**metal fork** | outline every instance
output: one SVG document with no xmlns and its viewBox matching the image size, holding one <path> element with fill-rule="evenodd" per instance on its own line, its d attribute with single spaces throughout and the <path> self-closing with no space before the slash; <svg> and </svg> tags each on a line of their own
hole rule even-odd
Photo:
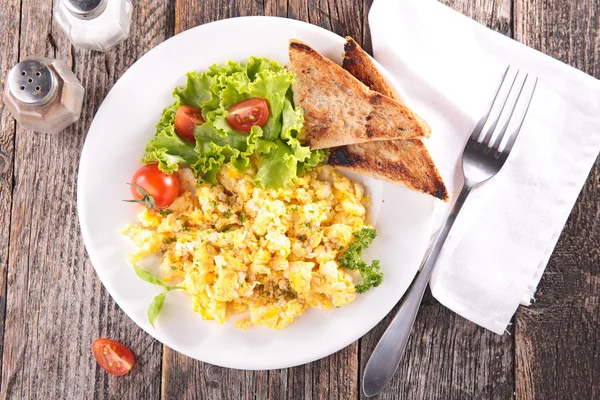
<svg viewBox="0 0 600 400">
<path fill-rule="evenodd" d="M 514 145 L 530 105 L 537 83 L 536 77 L 529 95 L 522 95 L 530 76 L 526 73 L 524 79 L 518 70 L 511 80 L 510 65 L 505 71 L 490 108 L 477 124 L 468 140 L 462 156 L 462 167 L 464 178 L 464 185 L 434 244 L 424 258 L 418 275 L 402 301 L 399 310 L 377 345 L 366 366 L 363 378 L 363 390 L 367 398 L 376 395 L 386 386 L 395 373 L 405 349 L 424 293 L 430 279 L 435 263 L 456 218 L 472 189 L 496 175 L 505 163 Z M 520 120 L 514 115 L 518 105 L 524 110 Z M 480 137 L 489 120 L 489 126 L 480 142 Z M 496 113 L 499 108 L 498 116 L 490 119 L 493 109 Z M 504 120 L 500 129 L 495 136 L 499 122 Z M 510 124 L 512 133 L 505 136 Z M 508 92 L 501 94 L 509 84 Z M 505 137 L 507 137 L 506 143 L 501 147 Z"/>
</svg>

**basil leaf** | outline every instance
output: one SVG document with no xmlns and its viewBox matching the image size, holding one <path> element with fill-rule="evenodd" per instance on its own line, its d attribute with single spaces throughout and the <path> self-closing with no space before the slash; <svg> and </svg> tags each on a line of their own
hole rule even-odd
<svg viewBox="0 0 600 400">
<path fill-rule="evenodd" d="M 163 292 L 156 296 L 152 301 L 148 308 L 147 315 L 149 321 L 153 328 L 155 327 L 154 323 L 163 306 L 167 292 Z"/>
<path fill-rule="evenodd" d="M 137 275 L 143 280 L 150 283 L 164 287 L 168 287 L 161 279 L 144 270 L 140 268 L 135 264 L 133 264 L 134 270 Z"/>
</svg>

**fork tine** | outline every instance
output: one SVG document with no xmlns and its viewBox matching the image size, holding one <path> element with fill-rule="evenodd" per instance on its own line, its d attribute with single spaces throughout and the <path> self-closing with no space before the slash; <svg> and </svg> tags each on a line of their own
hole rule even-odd
<svg viewBox="0 0 600 400">
<path fill-rule="evenodd" d="M 509 89 L 507 93 L 499 113 L 497 117 L 486 133 L 484 138 L 481 143 L 485 146 L 490 147 L 490 143 L 494 132 L 501 117 L 504 112 L 505 107 L 510 96 L 517 78 L 520 72 L 518 69 L 514 77 Z"/>
<path fill-rule="evenodd" d="M 471 135 L 472 140 L 478 141 L 479 137 L 480 136 L 484 126 L 487 121 L 496 101 L 498 95 L 503 85 L 511 65 L 509 65 L 503 74 L 502 79 L 495 94 L 492 102 L 488 111 L 478 122 L 473 131 Z"/>
<path fill-rule="evenodd" d="M 516 98 L 513 104 L 509 114 L 503 126 L 500 130 L 497 136 L 494 141 L 493 146 L 491 143 L 490 145 L 495 151 L 499 151 L 500 146 L 503 139 L 506 133 L 509 124 L 511 120 L 519 102 L 521 95 L 529 77 L 529 74 L 526 74 L 521 84 Z"/>
<path fill-rule="evenodd" d="M 510 134 L 508 141 L 502 152 L 503 154 L 508 155 L 513 147 L 518 135 L 519 135 L 520 131 L 526 117 L 538 83 L 538 78 L 536 77 L 531 93 L 529 96 L 526 107 L 520 122 L 518 126 L 513 133 Z M 500 146 L 500 143 L 497 144 Z"/>
</svg>

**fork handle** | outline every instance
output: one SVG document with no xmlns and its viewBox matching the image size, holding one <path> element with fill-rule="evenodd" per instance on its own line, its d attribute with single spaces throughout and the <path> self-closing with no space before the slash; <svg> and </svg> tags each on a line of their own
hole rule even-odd
<svg viewBox="0 0 600 400">
<path fill-rule="evenodd" d="M 405 349 L 424 293 L 429 281 L 436 261 L 445 242 L 449 232 L 456 218 L 472 188 L 468 185 L 464 185 L 431 249 L 425 256 L 421 264 L 420 271 L 408 292 L 400 303 L 400 307 L 392 321 L 382 336 L 374 350 L 366 366 L 363 378 L 363 390 L 366 396 L 370 397 L 380 392 L 388 383 L 395 373 Z"/>
</svg>

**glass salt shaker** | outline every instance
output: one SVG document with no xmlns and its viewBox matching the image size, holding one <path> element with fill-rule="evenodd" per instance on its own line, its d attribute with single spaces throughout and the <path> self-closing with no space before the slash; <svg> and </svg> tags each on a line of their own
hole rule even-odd
<svg viewBox="0 0 600 400">
<path fill-rule="evenodd" d="M 57 0 L 54 10 L 54 19 L 75 46 L 97 51 L 106 52 L 126 39 L 130 32 L 132 4 L 129 0 Z"/>
<path fill-rule="evenodd" d="M 78 120 L 81 112 L 84 92 L 84 88 L 75 75 L 63 61 L 37 57 L 30 57 L 16 65 L 9 71 L 3 95 L 4 103 L 13 116 L 23 128 L 40 132 L 57 133 Z"/>
</svg>

